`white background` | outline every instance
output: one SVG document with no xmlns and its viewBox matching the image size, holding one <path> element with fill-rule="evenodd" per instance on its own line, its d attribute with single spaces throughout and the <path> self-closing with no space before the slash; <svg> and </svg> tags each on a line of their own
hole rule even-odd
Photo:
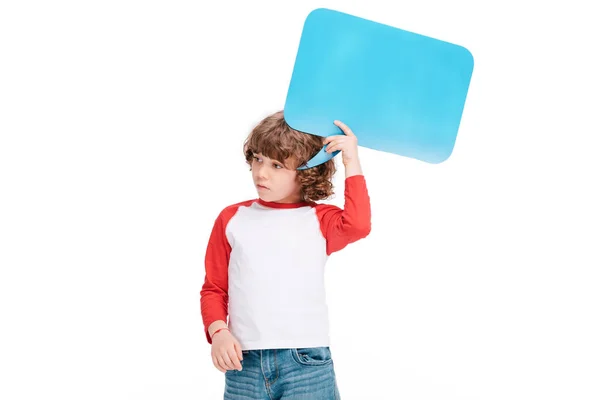
<svg viewBox="0 0 600 400">
<path fill-rule="evenodd" d="M 224 377 L 212 364 L 200 317 L 199 294 L 204 277 L 203 253 L 215 217 L 224 206 L 257 196 L 241 152 L 243 138 L 262 117 L 283 107 L 304 19 L 314 8 L 327 7 L 464 46 L 474 54 L 475 67 L 454 154 L 444 163 L 433 165 L 360 147 L 360 153 L 372 201 L 374 229 L 368 238 L 332 256 L 326 268 L 335 366 L 342 399 L 499 399 L 600 399 L 600 326 L 599 99 L 598 23 L 590 2 L 549 2 L 401 1 L 260 1 L 212 4 L 193 1 L 120 1 L 92 2 L 4 1 L 0 7 L 0 398 L 5 399 L 222 399 Z M 343 166 L 339 163 L 335 197 L 327 202 L 343 206 Z"/>
</svg>

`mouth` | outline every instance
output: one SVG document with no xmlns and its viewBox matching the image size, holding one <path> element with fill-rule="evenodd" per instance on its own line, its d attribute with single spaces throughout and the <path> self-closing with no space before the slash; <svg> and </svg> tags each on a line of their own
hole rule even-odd
<svg viewBox="0 0 600 400">
<path fill-rule="evenodd" d="M 267 187 L 263 185 L 257 184 L 256 187 L 260 190 L 269 190 L 268 187 Z"/>
</svg>

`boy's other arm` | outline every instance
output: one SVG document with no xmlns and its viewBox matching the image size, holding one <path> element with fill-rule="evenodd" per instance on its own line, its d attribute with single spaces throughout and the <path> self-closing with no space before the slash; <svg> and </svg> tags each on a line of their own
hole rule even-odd
<svg viewBox="0 0 600 400">
<path fill-rule="evenodd" d="M 222 320 L 217 320 L 210 324 L 208 328 L 208 333 L 211 338 L 216 330 L 223 328 L 228 328 L 228 326 L 226 322 Z"/>
<path fill-rule="evenodd" d="M 221 213 L 215 222 L 209 240 L 206 251 L 205 260 L 205 269 L 206 271 L 204 283 L 200 292 L 200 299 L 201 313 L 203 321 L 206 338 L 209 344 L 213 344 L 211 337 L 215 330 L 226 326 L 228 307 L 228 268 L 231 249 L 225 234 L 225 229 L 228 219 Z"/>
</svg>

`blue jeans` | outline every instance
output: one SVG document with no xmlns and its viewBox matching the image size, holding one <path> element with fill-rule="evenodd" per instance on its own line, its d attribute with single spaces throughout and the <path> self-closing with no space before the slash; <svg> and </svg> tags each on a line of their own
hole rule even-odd
<svg viewBox="0 0 600 400">
<path fill-rule="evenodd" d="M 224 400 L 247 400 L 251 399 L 262 400 L 340 400 L 331 352 L 329 347 L 306 348 L 270 349 L 243 351 L 242 370 L 228 370 L 225 374 L 225 389 Z"/>
</svg>

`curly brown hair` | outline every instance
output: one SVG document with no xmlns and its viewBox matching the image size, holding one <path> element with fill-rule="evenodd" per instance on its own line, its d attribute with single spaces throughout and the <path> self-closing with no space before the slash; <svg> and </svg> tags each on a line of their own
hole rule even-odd
<svg viewBox="0 0 600 400">
<path fill-rule="evenodd" d="M 295 170 L 307 162 L 324 147 L 323 138 L 319 136 L 300 132 L 290 127 L 285 121 L 282 109 L 266 117 L 255 126 L 244 142 L 243 150 L 247 164 L 252 166 L 253 154 L 260 154 L 283 163 L 286 168 Z M 334 159 L 330 159 L 326 162 L 317 166 L 302 170 L 297 170 L 297 179 L 301 188 L 302 201 L 316 201 L 326 199 L 334 194 L 332 178 L 336 171 Z"/>
</svg>

